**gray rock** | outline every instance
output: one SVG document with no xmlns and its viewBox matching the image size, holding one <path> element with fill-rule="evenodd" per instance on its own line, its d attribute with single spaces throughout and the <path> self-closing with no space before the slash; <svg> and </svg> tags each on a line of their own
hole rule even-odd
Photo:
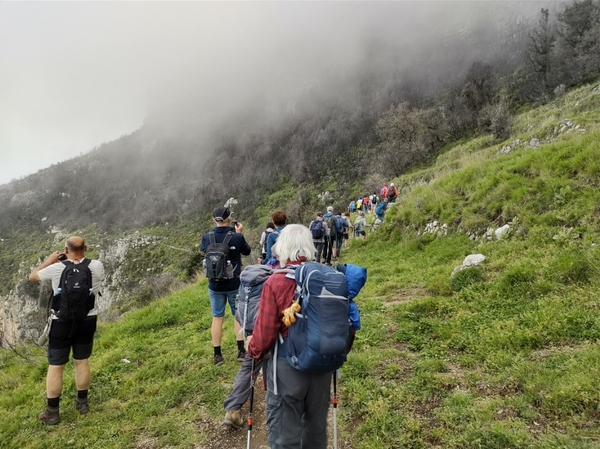
<svg viewBox="0 0 600 449">
<path fill-rule="evenodd" d="M 494 234 L 497 240 L 501 240 L 503 238 L 507 236 L 507 234 L 510 230 L 510 226 L 507 224 L 505 224 L 505 225 L 499 228 L 494 231 Z"/>
</svg>

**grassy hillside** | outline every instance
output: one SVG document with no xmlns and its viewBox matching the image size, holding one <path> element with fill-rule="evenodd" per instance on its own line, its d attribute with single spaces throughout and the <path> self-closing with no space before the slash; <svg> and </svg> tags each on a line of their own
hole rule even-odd
<svg viewBox="0 0 600 449">
<path fill-rule="evenodd" d="M 341 377 L 339 414 L 341 446 L 355 448 L 596 448 L 600 446 L 600 252 L 597 246 L 600 235 L 600 91 L 586 86 L 540 109 L 528 111 L 517 117 L 510 140 L 499 144 L 484 136 L 449 148 L 430 165 L 396 180 L 402 188 L 402 200 L 390 210 L 382 227 L 363 241 L 353 241 L 341 259 L 368 267 L 369 281 L 357 299 L 364 323 Z M 217 368 L 211 364 L 210 312 L 204 279 L 196 284 L 100 328 L 92 362 L 91 413 L 83 417 L 75 415 L 72 370 L 68 366 L 62 408 L 63 424 L 47 429 L 35 417 L 43 407 L 45 366 L 43 349 L 32 347 L 0 352 L 0 447 L 176 448 L 241 447 L 240 437 L 220 428 L 222 404 L 237 371 L 230 318 L 227 322 L 224 346 L 226 365 Z M 482 266 L 450 275 L 466 255 L 481 252 L 487 258 Z M 490 230 L 509 223 L 509 235 L 498 241 Z M 435 221 L 447 225 L 447 232 L 423 232 Z M 528 145 L 534 137 L 540 140 L 540 146 Z M 255 428 L 265 424 L 255 416 Z"/>
</svg>

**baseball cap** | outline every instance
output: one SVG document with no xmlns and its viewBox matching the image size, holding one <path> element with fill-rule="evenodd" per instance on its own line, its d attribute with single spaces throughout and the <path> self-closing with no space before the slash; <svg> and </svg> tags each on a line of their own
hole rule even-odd
<svg viewBox="0 0 600 449">
<path fill-rule="evenodd" d="M 219 207 L 214 210 L 213 216 L 216 221 L 223 221 L 230 217 L 231 213 L 227 207 Z"/>
<path fill-rule="evenodd" d="M 328 212 L 333 212 L 333 208 L 332 206 L 328 206 L 327 209 Z"/>
</svg>

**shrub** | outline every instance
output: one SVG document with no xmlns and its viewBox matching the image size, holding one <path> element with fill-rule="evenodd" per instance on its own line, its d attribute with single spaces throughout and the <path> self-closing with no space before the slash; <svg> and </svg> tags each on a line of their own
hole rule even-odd
<svg viewBox="0 0 600 449">
<path fill-rule="evenodd" d="M 469 267 L 457 272 L 450 279 L 450 287 L 453 292 L 458 292 L 465 288 L 477 283 L 483 281 L 484 277 L 481 268 L 477 267 Z"/>
</svg>

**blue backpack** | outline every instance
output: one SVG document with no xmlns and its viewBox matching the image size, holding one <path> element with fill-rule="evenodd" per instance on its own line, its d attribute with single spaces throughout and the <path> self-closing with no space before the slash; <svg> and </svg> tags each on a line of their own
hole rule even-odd
<svg viewBox="0 0 600 449">
<path fill-rule="evenodd" d="M 350 335 L 348 285 L 344 274 L 331 267 L 312 262 L 299 266 L 294 273 L 297 286 L 296 298 L 299 302 L 301 309 L 300 313 L 296 314 L 297 319 L 289 328 L 289 333 L 282 346 L 287 362 L 293 367 L 301 371 L 318 372 L 332 372 L 340 368 L 346 359 L 349 345 Z"/>
</svg>

